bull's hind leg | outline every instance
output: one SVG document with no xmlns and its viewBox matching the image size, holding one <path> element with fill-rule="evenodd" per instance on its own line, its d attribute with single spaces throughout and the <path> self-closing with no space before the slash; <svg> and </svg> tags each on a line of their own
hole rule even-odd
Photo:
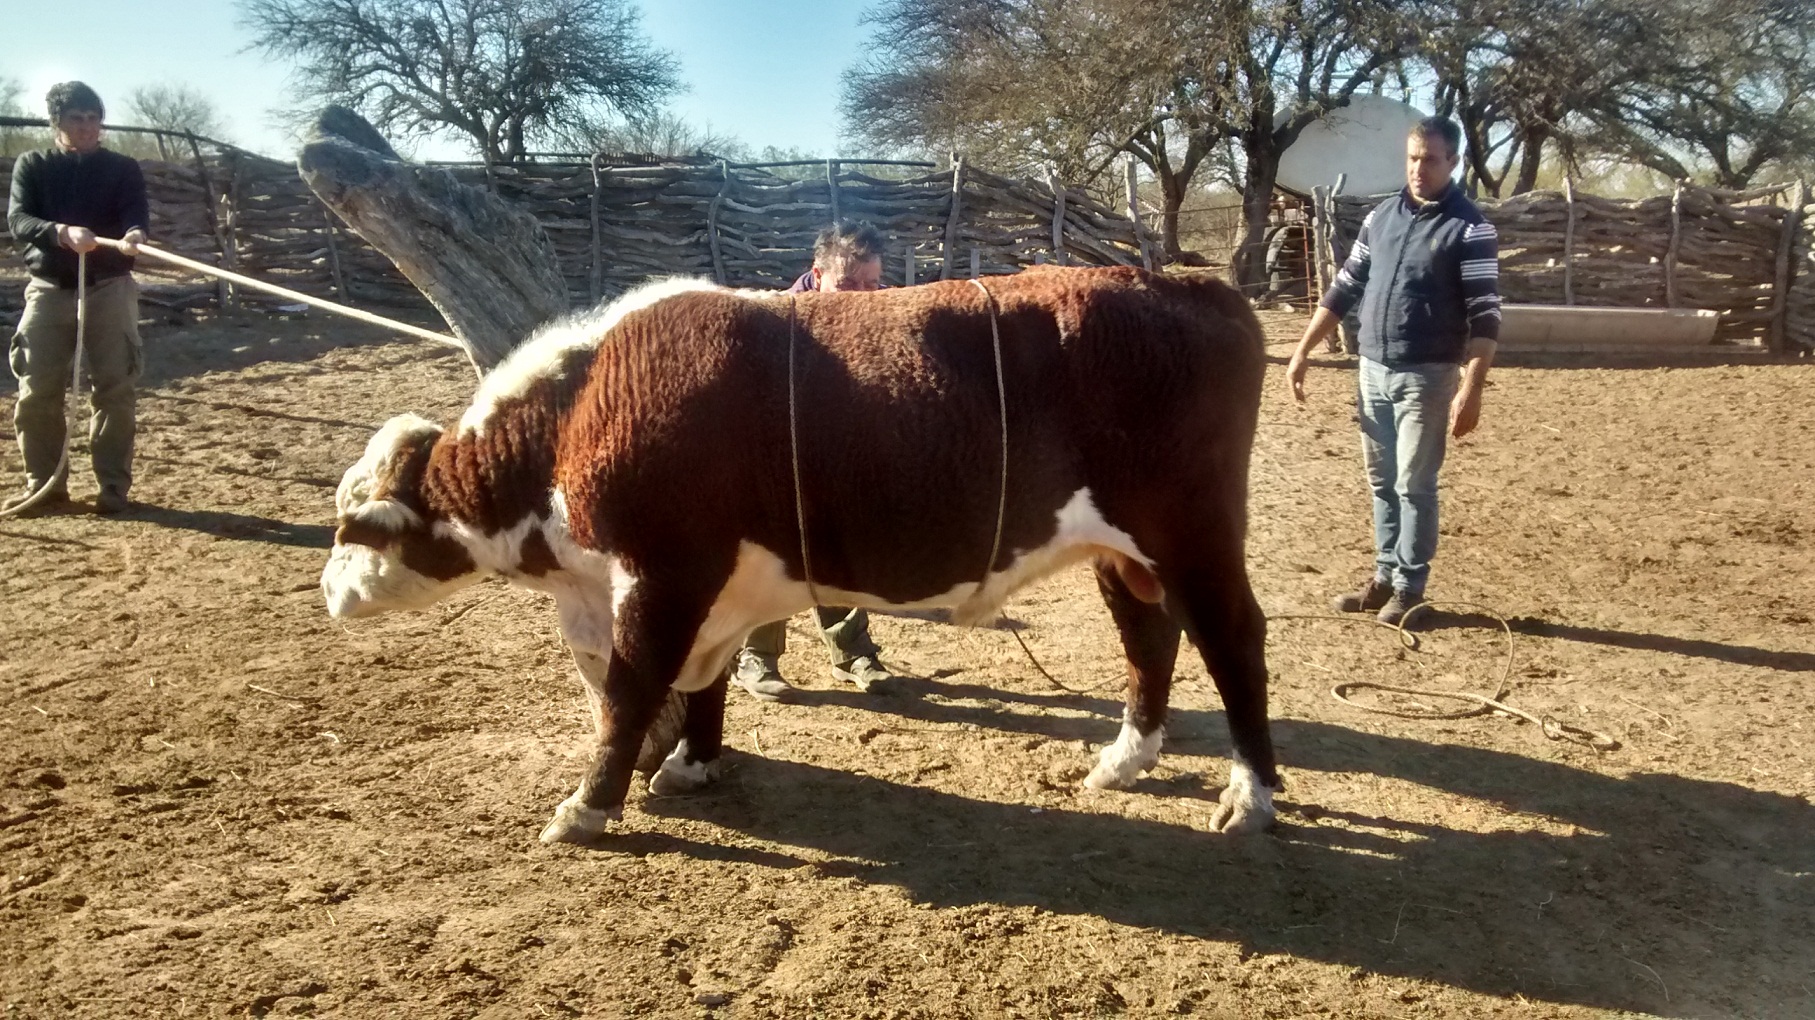
<svg viewBox="0 0 1815 1020">
<path fill-rule="evenodd" d="M 627 595 L 614 621 L 612 647 L 601 685 L 596 680 L 596 656 L 575 654 L 592 697 L 598 725 L 597 742 L 591 764 L 575 793 L 560 805 L 540 836 L 544 842 L 588 843 L 602 834 L 609 822 L 621 819 L 623 805 L 647 730 L 656 719 L 687 656 L 698 621 L 704 615 L 704 606 L 672 595 L 664 597 L 645 581 Z"/>
<path fill-rule="evenodd" d="M 652 794 L 664 796 L 688 793 L 703 787 L 715 777 L 722 748 L 724 712 L 728 680 L 722 674 L 717 681 L 705 689 L 684 695 L 684 717 L 681 721 L 681 739 L 650 778 L 649 789 Z"/>
<path fill-rule="evenodd" d="M 1171 606 L 1200 652 L 1224 703 L 1234 751 L 1229 782 L 1211 819 L 1211 829 L 1227 833 L 1245 833 L 1267 828 L 1274 820 L 1273 792 L 1280 788 L 1269 725 L 1265 650 L 1266 619 L 1251 591 L 1239 547 L 1233 555 L 1207 566 L 1164 577 Z"/>
<path fill-rule="evenodd" d="M 1143 600 L 1134 593 L 1113 561 L 1100 558 L 1096 564 L 1098 585 L 1122 639 L 1127 661 L 1126 701 L 1122 728 L 1116 741 L 1102 750 L 1098 763 L 1085 780 L 1085 786 L 1102 789 L 1128 787 L 1143 772 L 1152 769 L 1158 762 L 1180 635 L 1179 625 L 1157 604 Z"/>
</svg>

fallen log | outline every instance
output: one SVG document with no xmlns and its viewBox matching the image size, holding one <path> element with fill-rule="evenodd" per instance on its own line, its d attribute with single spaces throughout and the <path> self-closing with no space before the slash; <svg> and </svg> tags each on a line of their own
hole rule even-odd
<svg viewBox="0 0 1815 1020">
<path fill-rule="evenodd" d="M 537 326 L 569 310 L 569 294 L 548 237 L 534 217 L 481 188 L 460 184 L 448 170 L 406 163 L 361 116 L 345 108 L 331 105 L 320 115 L 296 163 L 304 181 L 340 219 L 386 257 L 426 296 L 466 347 L 470 358 L 481 371 L 489 370 Z"/>
</svg>

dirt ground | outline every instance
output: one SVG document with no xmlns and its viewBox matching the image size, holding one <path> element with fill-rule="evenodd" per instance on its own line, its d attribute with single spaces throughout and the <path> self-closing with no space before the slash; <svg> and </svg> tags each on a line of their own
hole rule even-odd
<svg viewBox="0 0 1815 1020">
<path fill-rule="evenodd" d="M 424 613 L 339 625 L 326 618 L 315 583 L 331 539 L 332 487 L 382 419 L 405 410 L 453 421 L 473 383 L 457 355 L 337 321 L 245 317 L 148 325 L 137 510 L 115 520 L 80 513 L 0 524 L 0 998 L 5 1016 L 684 1017 L 1815 1017 L 1815 601 L 1809 594 L 1815 539 L 1815 370 L 1804 366 L 1496 370 L 1481 433 L 1453 449 L 1433 597 L 1480 603 L 1507 617 L 1515 635 L 1508 704 L 1618 737 L 1611 753 L 1553 740 L 1503 715 L 1436 723 L 1365 713 L 1331 698 L 1332 683 L 1354 679 L 1491 693 L 1506 665 L 1506 639 L 1489 618 L 1457 608 L 1409 654 L 1381 628 L 1278 618 L 1270 633 L 1274 725 L 1288 787 L 1275 833 L 1233 840 L 1206 831 L 1227 767 L 1227 728 L 1200 661 L 1185 661 L 1162 765 L 1132 793 L 1087 792 L 1078 783 L 1119 722 L 1119 647 L 1087 571 L 1066 572 L 1012 600 L 1008 612 L 1061 691 L 1032 667 L 1009 633 L 885 617 L 875 627 L 902 679 L 880 695 L 839 688 L 799 619 L 784 670 L 804 689 L 798 704 L 761 705 L 732 692 L 727 778 L 703 797 L 633 800 L 623 828 L 594 850 L 539 845 L 537 830 L 576 780 L 589 722 L 547 600 L 491 582 Z M 1345 364 L 1316 369 L 1309 408 L 1289 406 L 1272 371 L 1254 467 L 1251 560 L 1257 596 L 1275 617 L 1315 613 L 1365 571 L 1370 549 Z M 0 469 L 10 488 L 20 466 L 7 424 Z M 1275 314 L 1272 337 L 1289 342 L 1303 319 Z"/>
</svg>

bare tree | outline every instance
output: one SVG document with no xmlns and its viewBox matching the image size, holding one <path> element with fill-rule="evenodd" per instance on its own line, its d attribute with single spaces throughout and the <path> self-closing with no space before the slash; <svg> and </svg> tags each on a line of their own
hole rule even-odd
<svg viewBox="0 0 1815 1020">
<path fill-rule="evenodd" d="M 128 96 L 126 122 L 135 126 L 158 129 L 180 133 L 185 132 L 224 141 L 220 117 L 213 101 L 187 84 L 165 83 L 133 89 Z"/>
<path fill-rule="evenodd" d="M 1239 144 L 1245 227 L 1236 262 L 1237 279 L 1257 286 L 1264 274 L 1264 234 L 1279 156 L 1304 128 L 1413 53 L 1420 4 L 1379 0 L 889 0 L 870 18 L 876 26 L 872 56 L 847 74 L 843 110 L 855 133 L 874 142 L 950 147 L 1021 172 L 1053 170 L 1089 185 L 1121 153 L 1144 162 L 1161 186 L 1163 241 L 1168 252 L 1178 255 L 1177 215 L 1193 180 L 1228 140 Z"/>
<path fill-rule="evenodd" d="M 0 116 L 25 118 L 30 116 L 24 108 L 21 101 L 24 94 L 24 86 L 18 79 L 10 76 L 0 75 Z M 0 126 L 0 156 L 15 156 L 30 146 L 29 136 L 36 133 L 30 128 L 11 126 Z"/>
<path fill-rule="evenodd" d="M 1436 112 L 1457 119 L 1464 133 L 1467 173 L 1479 188 L 1494 197 L 1533 190 L 1548 151 L 1573 160 L 1587 155 L 1580 136 L 1588 115 L 1609 105 L 1613 98 L 1657 80 L 1676 40 L 1662 6 L 1642 0 L 1455 0 L 1436 9 L 1421 49 L 1434 77 L 1433 98 Z"/>
<path fill-rule="evenodd" d="M 255 46 L 274 56 L 298 60 L 297 84 L 306 102 L 343 103 L 367 115 L 381 129 L 421 135 L 450 134 L 464 138 L 488 162 L 521 162 L 534 143 L 552 140 L 554 127 L 568 122 L 653 114 L 680 86 L 674 57 L 652 47 L 641 32 L 638 8 L 629 0 L 240 0 L 241 15 L 256 35 Z"/>
<path fill-rule="evenodd" d="M 1123 153 L 1143 161 L 1161 184 L 1164 205 L 1162 239 L 1168 253 L 1178 256 L 1177 211 L 1198 168 L 1224 132 L 1214 61 L 1231 46 L 1220 5 L 1160 0 L 891 0 L 867 17 L 874 28 L 871 55 L 847 74 L 842 108 L 853 133 L 874 145 L 923 152 L 960 151 L 973 160 L 1012 174 L 1043 175 L 1049 171 L 1086 186 L 1097 183 Z"/>
<path fill-rule="evenodd" d="M 565 150 L 576 152 L 602 152 L 639 155 L 660 159 L 700 159 L 741 154 L 746 147 L 738 138 L 697 127 L 671 112 L 660 111 L 652 114 L 601 123 L 581 122 L 556 128 L 553 133 L 556 143 Z"/>
<path fill-rule="evenodd" d="M 1587 149 L 1620 157 L 1676 179 L 1703 178 L 1719 187 L 1746 188 L 1766 166 L 1783 166 L 1815 156 L 1815 14 L 1796 0 L 1689 0 L 1657 13 L 1670 44 L 1648 55 L 1647 72 L 1611 92 L 1590 112 L 1583 140 Z"/>
</svg>

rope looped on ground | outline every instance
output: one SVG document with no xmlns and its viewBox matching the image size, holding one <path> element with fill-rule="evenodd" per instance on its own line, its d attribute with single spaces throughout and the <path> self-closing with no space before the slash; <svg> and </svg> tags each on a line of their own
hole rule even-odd
<svg viewBox="0 0 1815 1020">
<path fill-rule="evenodd" d="M 1359 680 L 1341 682 L 1332 686 L 1331 695 L 1337 701 L 1362 711 L 1401 718 L 1435 721 L 1469 718 L 1499 712 L 1531 722 L 1549 739 L 1565 741 L 1605 752 L 1620 748 L 1619 741 L 1606 733 L 1566 723 L 1547 715 L 1538 715 L 1506 704 L 1504 700 L 1511 687 L 1511 676 L 1515 655 L 1515 637 L 1508 620 L 1487 606 L 1469 602 L 1438 601 L 1420 603 L 1405 614 L 1398 624 L 1384 624 L 1370 616 L 1349 616 L 1329 614 L 1292 614 L 1269 617 L 1273 620 L 1333 620 L 1346 623 L 1370 623 L 1394 631 L 1403 649 L 1416 650 L 1420 642 L 1405 626 L 1418 614 L 1438 606 L 1472 609 L 1496 620 L 1506 638 L 1506 658 L 1494 693 L 1490 696 L 1469 692 L 1410 687 Z M 1365 704 L 1349 697 L 1352 692 L 1369 690 L 1427 698 L 1469 702 L 1472 707 L 1451 710 L 1429 709 L 1416 711 Z"/>
</svg>

